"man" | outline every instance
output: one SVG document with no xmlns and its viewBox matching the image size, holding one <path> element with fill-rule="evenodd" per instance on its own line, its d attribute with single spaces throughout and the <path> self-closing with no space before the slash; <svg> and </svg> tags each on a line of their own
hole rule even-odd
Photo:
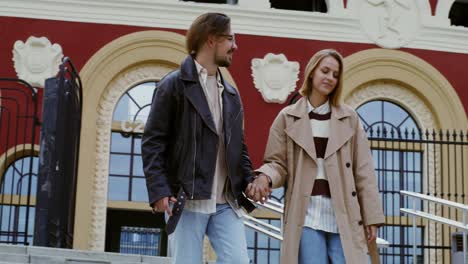
<svg viewBox="0 0 468 264">
<path fill-rule="evenodd" d="M 219 67 L 231 66 L 233 54 L 237 47 L 230 25 L 230 18 L 224 14 L 207 13 L 198 17 L 192 24 L 186 35 L 186 44 L 189 55 L 183 62 L 179 69 L 167 75 L 160 81 L 153 97 L 152 105 L 142 140 L 142 155 L 150 204 L 155 212 L 165 212 L 168 218 L 166 230 L 169 234 L 169 252 L 175 263 L 202 263 L 203 237 L 207 235 L 217 255 L 217 263 L 227 263 L 240 264 L 249 263 L 241 206 L 250 212 L 254 207 L 242 193 L 253 180 L 251 162 L 244 142 L 243 125 L 243 112 L 239 94 L 234 88 L 223 79 Z"/>
</svg>

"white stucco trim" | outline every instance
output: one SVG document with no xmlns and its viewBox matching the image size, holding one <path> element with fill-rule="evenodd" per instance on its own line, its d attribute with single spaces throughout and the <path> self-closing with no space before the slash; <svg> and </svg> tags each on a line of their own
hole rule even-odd
<svg viewBox="0 0 468 264">
<path fill-rule="evenodd" d="M 443 1 L 438 1 L 437 3 L 435 15 L 439 22 L 441 26 L 448 26 L 450 25 L 450 21 L 448 17 L 449 15 L 450 10 L 455 0 L 441 0 Z"/>
<path fill-rule="evenodd" d="M 232 17 L 233 29 L 237 33 L 254 35 L 316 40 L 361 43 L 373 43 L 362 30 L 357 13 L 352 11 L 359 7 L 358 2 L 364 0 L 350 0 L 346 10 L 338 0 L 327 0 L 329 7 L 329 14 L 321 13 L 283 10 L 268 8 L 263 2 L 256 0 L 258 4 L 241 5 L 232 5 L 208 4 L 170 0 L 102 0 L 98 1 L 88 0 L 24 0 L 20 1 L 6 0 L 0 0 L 0 16 L 8 16 L 66 21 L 129 25 L 175 29 L 187 29 L 195 17 L 202 13 L 209 11 L 224 12 Z M 468 28 L 450 26 L 441 16 L 445 16 L 450 8 L 449 2 L 454 0 L 439 1 L 437 16 L 430 16 L 430 7 L 428 1 L 416 0 L 421 20 L 421 27 L 413 39 L 403 47 L 407 48 L 424 49 L 468 54 Z"/>
</svg>

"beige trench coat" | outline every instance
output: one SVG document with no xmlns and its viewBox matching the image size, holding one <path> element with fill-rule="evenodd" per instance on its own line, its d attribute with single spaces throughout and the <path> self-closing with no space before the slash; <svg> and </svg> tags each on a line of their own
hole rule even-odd
<svg viewBox="0 0 468 264">
<path fill-rule="evenodd" d="M 336 218 L 347 264 L 361 264 L 368 263 L 367 256 L 368 249 L 364 229 L 364 225 L 384 224 L 384 217 L 379 196 L 372 158 L 366 135 L 359 121 L 357 113 L 349 107 L 344 106 L 333 107 L 330 122 L 330 133 L 325 155 L 325 168 L 329 183 Z M 257 170 L 271 176 L 274 189 L 286 185 L 287 189 L 285 196 L 285 213 L 283 226 L 284 230 L 284 238 L 281 248 L 281 264 L 293 264 L 298 262 L 298 251 L 302 229 L 315 177 L 317 173 L 317 159 L 310 122 L 307 111 L 307 99 L 303 97 L 295 104 L 287 107 L 282 110 L 274 121 L 271 127 L 264 158 L 264 165 Z"/>
</svg>

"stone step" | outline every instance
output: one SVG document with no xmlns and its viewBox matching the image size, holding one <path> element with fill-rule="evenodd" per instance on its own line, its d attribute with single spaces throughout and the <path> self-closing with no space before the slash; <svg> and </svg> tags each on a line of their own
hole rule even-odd
<svg viewBox="0 0 468 264">
<path fill-rule="evenodd" d="M 0 259 L 2 262 L 13 263 L 29 263 L 29 256 L 24 254 L 20 254 L 4 253 L 0 253 Z"/>
<path fill-rule="evenodd" d="M 4 253 L 17 254 L 26 255 L 27 253 L 27 247 L 25 246 L 15 245 L 5 244 L 1 244 L 0 247 L 0 253 Z"/>
<path fill-rule="evenodd" d="M 9 263 L 14 263 L 55 264 L 140 264 L 144 263 L 149 264 L 171 264 L 170 258 L 127 254 L 78 250 L 29 246 L 13 245 L 0 245 L 0 264 Z"/>
</svg>

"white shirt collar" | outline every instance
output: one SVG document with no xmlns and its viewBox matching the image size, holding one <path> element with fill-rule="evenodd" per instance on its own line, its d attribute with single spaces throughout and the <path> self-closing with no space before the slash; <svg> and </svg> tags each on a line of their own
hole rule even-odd
<svg viewBox="0 0 468 264">
<path fill-rule="evenodd" d="M 203 81 L 203 85 L 206 85 L 206 83 L 208 75 L 206 68 L 205 68 L 195 60 L 194 60 L 199 78 L 202 83 Z M 220 75 L 216 71 L 216 76 L 218 87 L 219 88 L 224 88 L 224 86 L 222 83 Z"/>
<path fill-rule="evenodd" d="M 330 112 L 330 107 L 329 100 L 326 101 L 326 102 L 321 105 L 317 107 L 313 107 L 307 98 L 307 111 L 308 113 L 312 111 L 317 114 L 326 114 Z"/>
</svg>

